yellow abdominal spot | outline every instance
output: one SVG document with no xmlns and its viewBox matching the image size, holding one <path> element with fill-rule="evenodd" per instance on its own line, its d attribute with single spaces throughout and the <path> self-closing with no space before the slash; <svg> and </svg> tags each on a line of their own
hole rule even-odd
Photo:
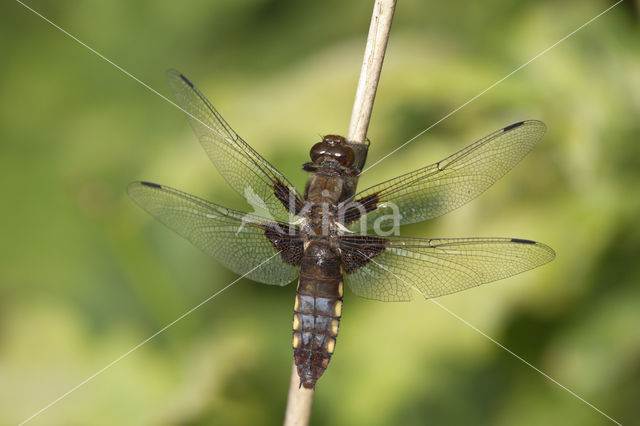
<svg viewBox="0 0 640 426">
<path fill-rule="evenodd" d="M 333 354 L 335 346 L 335 339 L 331 338 L 329 338 L 327 342 L 327 353 Z"/>
<path fill-rule="evenodd" d="M 293 348 L 298 348 L 300 342 L 299 341 L 299 335 L 298 333 L 294 333 L 293 336 Z"/>
<path fill-rule="evenodd" d="M 338 293 L 339 297 L 342 297 L 343 295 L 343 283 L 341 280 L 339 283 L 338 289 Z"/>
<path fill-rule="evenodd" d="M 337 300 L 334 306 L 334 317 L 339 317 L 341 316 L 342 308 L 342 301 L 338 300 Z"/>
<path fill-rule="evenodd" d="M 297 314 L 294 314 L 293 321 L 293 329 L 295 330 L 299 330 L 300 326 L 300 322 L 299 317 Z"/>
<path fill-rule="evenodd" d="M 338 333 L 339 324 L 339 320 L 335 319 L 334 318 L 331 322 L 331 334 L 335 337 Z"/>
</svg>

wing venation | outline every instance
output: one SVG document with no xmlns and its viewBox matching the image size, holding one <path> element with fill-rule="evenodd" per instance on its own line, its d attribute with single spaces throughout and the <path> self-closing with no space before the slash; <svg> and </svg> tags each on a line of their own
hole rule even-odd
<svg viewBox="0 0 640 426">
<path fill-rule="evenodd" d="M 296 206 L 302 203 L 302 198 L 293 185 L 272 165 L 239 136 L 224 119 L 203 94 L 183 74 L 171 69 L 168 73 L 168 80 L 177 102 L 186 113 L 194 131 L 209 158 L 229 185 L 248 201 L 256 212 L 287 223 L 297 211 L 289 211 L 289 206 Z"/>
<path fill-rule="evenodd" d="M 191 195 L 165 186 L 147 182 L 132 182 L 128 188 L 128 193 L 134 201 L 163 223 L 231 270 L 252 280 L 269 284 L 286 285 L 298 276 L 303 250 L 303 241 L 296 226 L 226 208 Z"/>
<path fill-rule="evenodd" d="M 418 222 L 438 217 L 465 204 L 482 193 L 518 163 L 535 145 L 544 135 L 546 128 L 541 121 L 530 120 L 513 124 L 497 131 L 479 140 L 466 148 L 439 162 L 395 178 L 361 191 L 341 206 L 345 217 L 345 223 L 353 231 L 363 233 L 372 229 L 388 229 L 394 226 Z"/>
<path fill-rule="evenodd" d="M 345 281 L 356 295 L 372 299 L 386 301 L 409 301 L 416 293 L 428 298 L 442 296 L 515 275 L 540 266 L 552 260 L 555 256 L 554 250 L 544 244 L 527 240 L 504 238 L 430 239 L 393 237 L 375 237 L 367 235 L 351 235 L 343 237 L 341 244 L 343 263 L 352 261 L 357 267 L 345 268 Z"/>
</svg>

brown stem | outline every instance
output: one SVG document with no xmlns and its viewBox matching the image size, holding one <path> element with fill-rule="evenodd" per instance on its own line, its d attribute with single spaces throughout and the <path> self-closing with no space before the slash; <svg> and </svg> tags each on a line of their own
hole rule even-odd
<svg viewBox="0 0 640 426">
<path fill-rule="evenodd" d="M 389 34 L 396 3 L 396 0 L 376 0 L 374 6 L 361 72 L 356 92 L 348 134 L 347 140 L 356 143 L 364 143 L 370 119 Z M 295 364 L 291 371 L 291 376 L 284 426 L 308 426 L 313 400 L 314 390 L 307 389 L 299 386 L 300 382 Z"/>
</svg>

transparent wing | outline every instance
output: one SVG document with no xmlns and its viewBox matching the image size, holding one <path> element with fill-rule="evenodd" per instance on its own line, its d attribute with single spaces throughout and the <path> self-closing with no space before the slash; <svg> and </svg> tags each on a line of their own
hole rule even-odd
<svg viewBox="0 0 640 426">
<path fill-rule="evenodd" d="M 252 280 L 268 284 L 286 285 L 297 277 L 303 250 L 302 240 L 298 238 L 296 228 L 286 224 L 232 210 L 168 187 L 146 182 L 133 182 L 128 187 L 128 193 L 135 202 L 159 220 L 237 274 L 245 275 Z"/>
<path fill-rule="evenodd" d="M 249 202 L 257 211 L 264 212 L 273 218 L 282 221 L 290 221 L 289 210 L 284 206 L 290 203 L 302 205 L 302 198 L 293 185 L 273 166 L 245 142 L 227 123 L 201 92 L 184 76 L 175 70 L 168 70 L 168 81 L 178 103 L 186 112 L 190 123 L 208 156 L 228 184 Z"/>
<path fill-rule="evenodd" d="M 555 253 L 551 248 L 543 244 L 528 240 L 492 238 L 446 239 L 432 239 L 389 237 L 384 238 L 364 235 L 343 236 L 341 247 L 345 272 L 345 281 L 356 295 L 367 298 L 384 301 L 407 301 L 412 299 L 414 294 L 420 294 L 427 298 L 434 298 L 512 276 L 537 267 L 554 259 Z"/>
<path fill-rule="evenodd" d="M 364 190 L 354 196 L 356 208 L 346 208 L 345 221 L 353 231 L 364 233 L 366 229 L 373 229 L 376 220 L 383 229 L 394 225 L 394 220 L 400 225 L 423 221 L 440 216 L 463 205 L 482 193 L 518 163 L 535 145 L 544 135 L 546 128 L 543 122 L 532 120 L 512 124 L 487 136 L 444 160 L 390 180 Z"/>
</svg>

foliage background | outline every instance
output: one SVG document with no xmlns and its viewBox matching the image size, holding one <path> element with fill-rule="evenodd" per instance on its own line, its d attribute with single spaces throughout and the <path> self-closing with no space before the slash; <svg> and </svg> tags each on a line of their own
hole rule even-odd
<svg viewBox="0 0 640 426">
<path fill-rule="evenodd" d="M 0 194 L 0 424 L 14 424 L 23 420 L 236 278 L 143 212 L 125 194 L 126 183 L 142 178 L 170 185 L 232 207 L 244 208 L 243 200 L 225 185 L 192 135 L 182 113 L 13 1 L 0 4 Z M 556 248 L 558 259 L 541 269 L 501 282 L 442 298 L 440 302 L 622 423 L 640 424 L 636 405 L 640 397 L 640 227 L 640 59 L 637 3 L 627 0 L 363 176 L 361 188 L 436 161 L 502 126 L 527 118 L 543 119 L 550 129 L 540 145 L 521 164 L 479 199 L 445 217 L 405 229 L 407 235 L 429 237 L 506 236 L 536 239 Z M 346 132 L 373 2 L 217 1 L 29 1 L 30 5 L 162 93 L 170 96 L 164 77 L 165 69 L 175 66 L 195 81 L 241 135 L 299 186 L 306 179 L 299 166 L 320 134 Z M 317 425 L 520 424 L 608 424 L 608 420 L 436 306 L 424 300 L 390 305 L 360 299 L 347 292 L 340 338 L 329 370 L 318 384 L 312 422 Z M 113 425 L 281 424 L 291 364 L 290 333 L 294 285 L 278 289 L 243 280 L 128 356 L 33 420 L 33 425 Z M 446 2 L 400 0 L 370 129 L 369 165 L 613 3 L 602 0 Z"/>
</svg>

